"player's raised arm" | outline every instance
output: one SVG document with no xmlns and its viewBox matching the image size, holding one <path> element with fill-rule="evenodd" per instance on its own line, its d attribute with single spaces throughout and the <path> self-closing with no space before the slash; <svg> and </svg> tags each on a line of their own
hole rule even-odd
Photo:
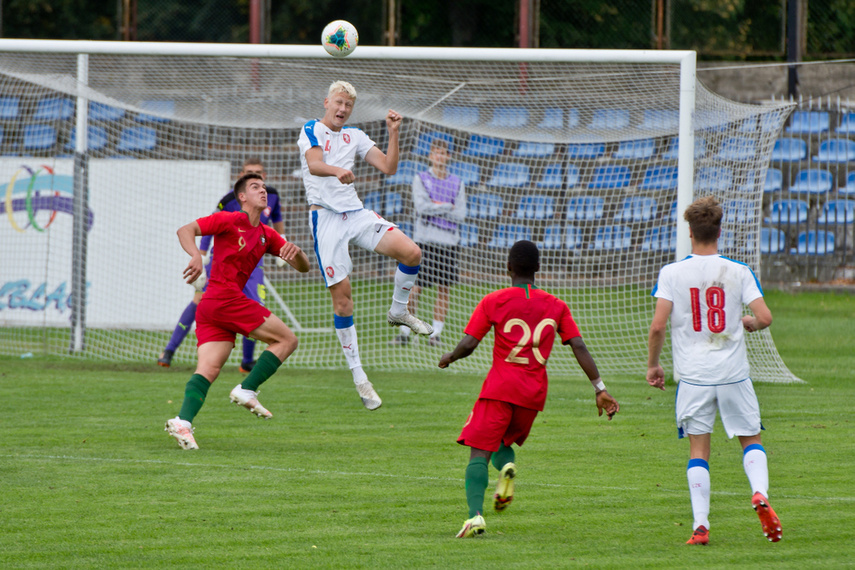
<svg viewBox="0 0 855 570">
<path fill-rule="evenodd" d="M 291 242 L 286 242 L 284 246 L 280 249 L 279 256 L 282 259 L 294 268 L 300 272 L 305 273 L 310 270 L 310 263 L 308 257 L 299 246 Z"/>
<path fill-rule="evenodd" d="M 402 116 L 395 111 L 389 110 L 386 119 L 387 128 L 389 133 L 389 140 L 387 152 L 383 153 L 380 149 L 375 146 L 365 155 L 365 160 L 370 164 L 386 175 L 392 175 L 396 173 L 399 159 L 399 130 L 402 123 Z"/>
<path fill-rule="evenodd" d="M 349 184 L 355 182 L 355 176 L 352 171 L 344 168 L 328 165 L 323 159 L 323 151 L 320 146 L 315 146 L 306 151 L 305 156 L 307 165 L 310 173 L 315 176 L 326 177 L 335 177 L 343 184 Z"/>
</svg>

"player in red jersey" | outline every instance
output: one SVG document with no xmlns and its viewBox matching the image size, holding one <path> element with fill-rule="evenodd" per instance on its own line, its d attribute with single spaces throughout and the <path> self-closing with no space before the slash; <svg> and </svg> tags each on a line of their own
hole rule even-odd
<svg viewBox="0 0 855 570">
<path fill-rule="evenodd" d="M 600 417 L 605 409 L 609 420 L 619 411 L 619 404 L 606 390 L 593 357 L 589 353 L 566 303 L 534 286 L 535 273 L 539 270 L 539 249 L 531 241 L 518 241 L 511 247 L 508 258 L 508 269 L 513 286 L 486 295 L 473 312 L 462 339 L 453 351 L 442 356 L 438 367 L 445 368 L 451 363 L 472 353 L 491 328 L 495 328 L 493 363 L 482 386 L 479 397 L 458 439 L 458 443 L 471 447 L 470 461 L 466 470 L 466 493 L 470 516 L 456 537 L 470 537 L 484 533 L 486 526 L 482 513 L 485 492 L 488 484 L 488 462 L 492 457 L 492 464 L 501 472 L 493 504 L 496 511 L 504 510 L 513 498 L 514 480 L 517 471 L 512 443 L 521 446 L 527 437 L 537 413 L 543 410 L 547 393 L 546 363 L 556 337 L 560 337 L 563 344 L 570 345 L 578 362 L 596 390 L 596 403 Z"/>
<path fill-rule="evenodd" d="M 198 449 L 193 434 L 192 421 L 203 405 L 210 385 L 215 381 L 233 349 L 237 332 L 269 344 L 268 348 L 264 351 L 247 377 L 230 392 L 230 399 L 235 403 L 244 406 L 259 417 L 268 418 L 273 416 L 257 401 L 258 387 L 272 375 L 297 346 L 297 337 L 279 318 L 257 302 L 248 298 L 242 290 L 262 256 L 267 253 L 280 257 L 300 272 L 308 272 L 310 267 L 306 254 L 296 245 L 287 241 L 273 229 L 260 222 L 261 213 L 267 206 L 267 192 L 261 174 L 249 173 L 238 179 L 233 190 L 242 210 L 236 212 L 218 212 L 185 225 L 176 232 L 182 247 L 192 258 L 183 273 L 186 281 L 191 284 L 203 272 L 203 260 L 194 238 L 201 235 L 214 235 L 214 259 L 206 292 L 199 304 L 196 315 L 198 348 L 198 361 L 196 371 L 186 385 L 184 402 L 178 417 L 167 421 L 166 431 L 175 438 L 183 449 Z"/>
</svg>

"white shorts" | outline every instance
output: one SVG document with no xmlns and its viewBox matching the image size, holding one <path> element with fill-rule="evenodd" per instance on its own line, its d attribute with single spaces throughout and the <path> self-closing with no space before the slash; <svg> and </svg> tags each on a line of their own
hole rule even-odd
<svg viewBox="0 0 855 570">
<path fill-rule="evenodd" d="M 729 438 L 736 436 L 751 436 L 759 434 L 762 428 L 758 401 L 750 378 L 741 381 L 722 385 L 700 385 L 679 381 L 676 397 L 676 419 L 679 437 L 712 433 L 717 409 L 719 411 L 723 425 Z"/>
<path fill-rule="evenodd" d="M 348 247 L 350 243 L 370 251 L 374 251 L 382 237 L 398 225 L 388 221 L 373 211 L 364 209 L 341 213 L 337 213 L 326 209 L 310 210 L 310 226 L 313 237 L 316 257 L 327 288 L 342 281 L 351 273 L 353 267 Z"/>
</svg>

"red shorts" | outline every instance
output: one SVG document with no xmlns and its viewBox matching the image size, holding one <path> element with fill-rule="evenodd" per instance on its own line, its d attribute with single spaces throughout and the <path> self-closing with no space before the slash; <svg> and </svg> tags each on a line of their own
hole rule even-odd
<svg viewBox="0 0 855 570">
<path fill-rule="evenodd" d="M 476 402 L 470 415 L 462 430 L 457 442 L 473 448 L 494 452 L 499 450 L 501 442 L 509 447 L 513 442 L 521 446 L 528 436 L 538 411 L 513 404 L 496 400 L 479 398 Z"/>
<path fill-rule="evenodd" d="M 267 308 L 241 294 L 227 299 L 211 299 L 204 295 L 197 308 L 196 315 L 196 325 L 197 347 L 207 342 L 228 341 L 234 343 L 237 332 L 245 336 L 260 326 L 271 313 Z"/>
</svg>

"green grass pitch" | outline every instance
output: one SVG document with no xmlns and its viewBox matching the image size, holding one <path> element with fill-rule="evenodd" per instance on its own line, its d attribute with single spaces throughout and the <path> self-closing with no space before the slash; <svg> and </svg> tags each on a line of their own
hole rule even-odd
<svg viewBox="0 0 855 570">
<path fill-rule="evenodd" d="M 855 561 L 855 465 L 853 409 L 855 398 L 855 296 L 824 293 L 789 294 L 770 290 L 766 299 L 774 315 L 773 336 L 785 362 L 806 384 L 758 384 L 770 470 L 770 500 L 783 522 L 784 540 L 768 544 L 752 509 L 738 442 L 727 440 L 719 423 L 713 436 L 711 546 L 687 547 L 692 522 L 685 473 L 689 445 L 677 440 L 673 420 L 674 384 L 663 394 L 644 383 L 645 362 L 638 362 L 638 375 L 604 379 L 623 408 L 611 423 L 597 416 L 590 385 L 578 377 L 551 376 L 550 397 L 526 444 L 517 453 L 519 471 L 515 502 L 501 515 L 486 509 L 487 535 L 471 540 L 453 539 L 467 515 L 463 479 L 469 451 L 454 442 L 480 388 L 481 374 L 415 373 L 369 373 L 385 403 L 376 413 L 363 410 L 347 371 L 313 371 L 285 366 L 263 387 L 261 400 L 275 415 L 265 422 L 228 402 L 228 392 L 241 378 L 236 368 L 227 368 L 213 387 L 195 425 L 199 452 L 183 452 L 163 430 L 164 420 L 177 414 L 191 366 L 113 365 L 58 358 L 0 358 L 0 566 L 7 568 L 533 568 L 846 567 Z M 489 496 L 498 473 L 491 466 Z"/>
</svg>

